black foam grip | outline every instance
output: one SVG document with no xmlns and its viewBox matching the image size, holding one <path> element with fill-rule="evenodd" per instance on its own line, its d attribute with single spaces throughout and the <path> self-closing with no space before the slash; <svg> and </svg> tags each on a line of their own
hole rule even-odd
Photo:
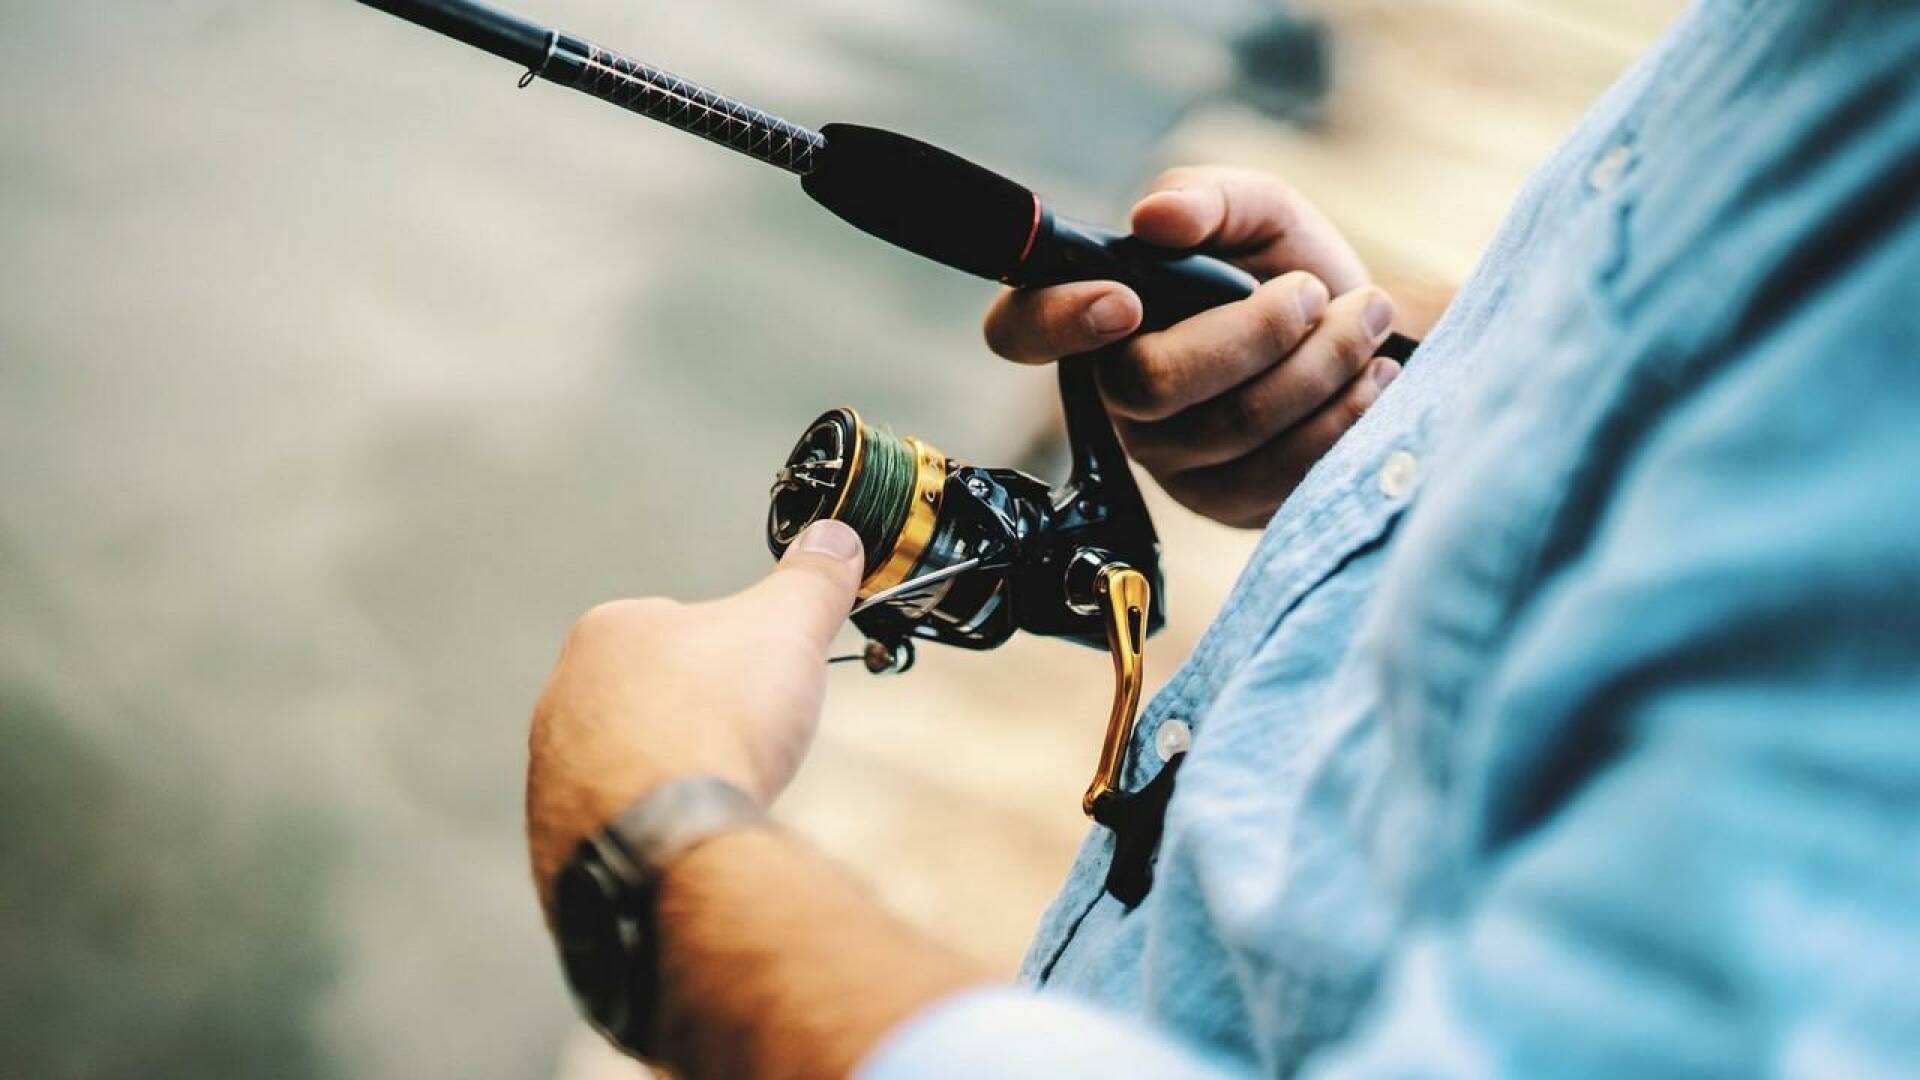
<svg viewBox="0 0 1920 1080">
<path fill-rule="evenodd" d="M 1113 280 L 1128 285 L 1143 299 L 1146 330 L 1163 329 L 1206 310 L 1248 297 L 1259 281 L 1244 270 L 1213 256 L 1153 246 L 1125 233 L 1075 222 L 1048 212 L 1027 187 L 945 150 L 894 132 L 859 125 L 829 124 L 821 130 L 825 145 L 813 153 L 813 169 L 803 177 L 803 187 L 811 197 L 850 224 L 889 243 L 962 271 L 1021 287 L 1038 287 L 1082 281 Z M 1403 361 L 1418 343 L 1394 334 L 1383 345 L 1380 353 Z"/>
<path fill-rule="evenodd" d="M 1048 215 L 1027 259 L 1007 281 L 1015 286 L 1036 287 L 1081 281 L 1112 280 L 1127 285 L 1141 297 L 1144 308 L 1143 330 L 1160 330 L 1212 308 L 1249 297 L 1260 283 L 1251 274 L 1221 259 L 1187 251 L 1157 247 L 1123 233 Z M 1419 343 L 1400 334 L 1390 334 L 1376 353 L 1405 363 Z"/>
<path fill-rule="evenodd" d="M 988 279 L 1001 280 L 1018 265 L 1034 231 L 1037 203 L 1031 190 L 994 172 L 941 149 L 894 132 L 849 124 L 829 124 L 820 131 L 826 141 L 802 186 L 812 198 L 855 227 L 895 245 L 954 268 Z"/>
<path fill-rule="evenodd" d="M 1082 281 L 1111 280 L 1127 285 L 1141 297 L 1145 310 L 1144 330 L 1161 330 L 1210 308 L 1247 298 L 1259 285 L 1252 275 L 1222 260 L 1204 255 L 1153 246 L 1126 234 L 1049 215 L 1026 260 L 1010 278 L 1008 283 L 1029 288 Z"/>
</svg>

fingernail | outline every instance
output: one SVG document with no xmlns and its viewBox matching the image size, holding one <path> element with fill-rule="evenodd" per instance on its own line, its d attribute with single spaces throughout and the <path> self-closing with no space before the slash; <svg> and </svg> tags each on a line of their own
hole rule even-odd
<svg viewBox="0 0 1920 1080">
<path fill-rule="evenodd" d="M 1296 303 L 1304 321 L 1313 322 L 1321 316 L 1329 301 L 1329 295 L 1325 285 L 1316 278 L 1307 278 L 1296 291 Z"/>
<path fill-rule="evenodd" d="M 1376 360 L 1371 373 L 1373 380 L 1382 391 L 1398 378 L 1402 370 L 1400 365 L 1392 359 L 1383 357 Z"/>
<path fill-rule="evenodd" d="M 1394 315 L 1394 306 L 1390 298 L 1383 292 L 1376 292 L 1369 301 L 1364 316 L 1366 325 L 1370 334 L 1377 338 L 1385 335 L 1391 326 Z"/>
<path fill-rule="evenodd" d="M 844 523 L 833 519 L 826 519 L 817 522 L 808 528 L 799 539 L 797 547 L 801 553 L 822 555 L 840 561 L 849 561 L 860 555 L 862 548 L 861 540 L 855 531 Z"/>
<path fill-rule="evenodd" d="M 1129 329 L 1134 324 L 1134 312 L 1126 297 L 1118 293 L 1107 293 L 1090 305 L 1086 312 L 1087 323 L 1094 332 L 1101 335 L 1117 334 Z"/>
</svg>

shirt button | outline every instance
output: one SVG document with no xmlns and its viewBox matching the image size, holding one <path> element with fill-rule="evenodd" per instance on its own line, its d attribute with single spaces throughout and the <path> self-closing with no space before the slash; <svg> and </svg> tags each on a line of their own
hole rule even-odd
<svg viewBox="0 0 1920 1080">
<path fill-rule="evenodd" d="M 1418 458 L 1407 450 L 1397 450 L 1386 459 L 1378 474 L 1378 485 L 1381 493 L 1390 499 L 1403 499 L 1413 491 L 1419 481 L 1420 465 Z"/>
<path fill-rule="evenodd" d="M 1588 183 L 1595 192 L 1605 193 L 1614 187 L 1636 158 L 1632 147 L 1623 144 L 1615 146 L 1606 152 L 1593 167 L 1588 176 Z"/>
<path fill-rule="evenodd" d="M 1170 761 L 1175 757 L 1188 751 L 1191 746 L 1191 730 L 1185 722 L 1175 719 L 1163 723 L 1155 734 L 1155 749 L 1162 762 Z"/>
</svg>

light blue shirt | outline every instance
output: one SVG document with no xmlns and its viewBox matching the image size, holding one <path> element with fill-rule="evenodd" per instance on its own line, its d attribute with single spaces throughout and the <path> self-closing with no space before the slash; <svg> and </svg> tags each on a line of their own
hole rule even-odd
<svg viewBox="0 0 1920 1080">
<path fill-rule="evenodd" d="M 1920 1074 L 1920 5 L 1859 0 L 1703 0 L 1608 94 L 1529 185 L 1477 271 L 1405 374 L 1285 504 L 1195 656 L 1146 710 L 1129 767 L 1136 788 L 1161 769 L 1155 735 L 1175 720 L 1192 727 L 1149 897 L 1132 911 L 1102 893 L 1111 837 L 1094 829 L 1028 956 L 1024 988 L 964 995 L 907 1024 L 868 1061 L 870 1076 L 1138 1076 L 1205 1072 L 1453 1075 Z"/>
</svg>

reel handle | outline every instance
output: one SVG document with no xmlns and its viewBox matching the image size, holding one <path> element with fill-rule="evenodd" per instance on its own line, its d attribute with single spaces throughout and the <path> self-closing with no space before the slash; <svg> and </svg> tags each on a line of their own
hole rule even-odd
<svg viewBox="0 0 1920 1080">
<path fill-rule="evenodd" d="M 1126 797 L 1120 784 L 1137 719 L 1144 680 L 1144 653 L 1147 634 L 1146 625 L 1152 599 L 1152 587 L 1146 575 L 1124 563 L 1108 562 L 1099 570 L 1094 587 L 1096 608 L 1102 615 L 1115 670 L 1115 689 L 1107 728 L 1094 777 L 1082 798 L 1083 813 L 1097 820 L 1107 813 L 1110 801 Z"/>
<path fill-rule="evenodd" d="M 1121 562 L 1106 561 L 1097 573 L 1094 602 L 1104 617 L 1115 671 L 1114 699 L 1095 775 L 1083 797 L 1082 812 L 1113 833 L 1115 845 L 1105 889 L 1130 910 L 1138 905 L 1153 885 L 1153 859 L 1164 828 L 1166 809 L 1186 754 L 1175 755 L 1144 788 L 1129 793 L 1120 786 L 1138 718 L 1144 673 L 1145 616 L 1152 604 L 1152 588 L 1146 576 Z M 1088 552 L 1098 562 L 1104 553 Z M 1070 580 L 1070 590 L 1080 583 Z"/>
</svg>

